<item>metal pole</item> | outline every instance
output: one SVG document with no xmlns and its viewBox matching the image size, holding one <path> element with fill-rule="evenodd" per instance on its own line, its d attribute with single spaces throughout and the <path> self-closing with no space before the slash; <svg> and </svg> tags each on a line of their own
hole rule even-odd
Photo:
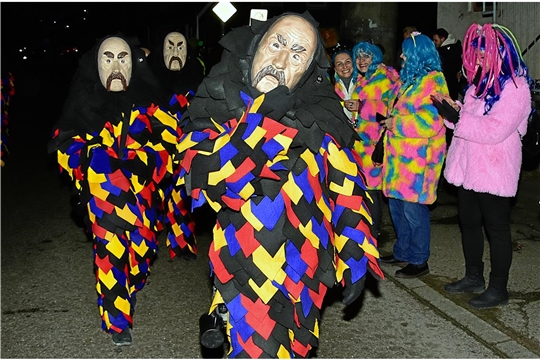
<svg viewBox="0 0 540 360">
<path fill-rule="evenodd" d="M 196 20 L 196 37 L 198 41 L 199 39 L 199 19 L 208 9 L 212 4 L 212 3 L 208 2 L 205 6 L 197 15 Z"/>
</svg>

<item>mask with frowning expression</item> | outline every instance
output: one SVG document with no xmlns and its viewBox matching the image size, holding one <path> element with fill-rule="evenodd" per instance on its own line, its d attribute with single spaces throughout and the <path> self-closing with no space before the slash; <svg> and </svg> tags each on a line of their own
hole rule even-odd
<svg viewBox="0 0 540 360">
<path fill-rule="evenodd" d="M 184 35 L 178 32 L 171 32 L 165 37 L 163 45 L 163 56 L 165 65 L 169 70 L 174 71 L 180 71 L 184 66 L 186 62 L 187 56 L 187 43 L 186 39 Z"/>
<path fill-rule="evenodd" d="M 266 33 L 260 42 L 254 58 L 251 70 L 251 76 L 252 86 L 261 92 L 266 93 L 274 89 L 279 85 L 284 85 L 291 90 L 293 89 L 312 62 L 317 44 L 317 37 L 316 32 L 312 25 L 305 19 L 299 16 L 293 15 L 287 15 L 275 22 Z"/>
<path fill-rule="evenodd" d="M 107 91 L 114 92 L 126 91 L 130 81 L 132 72 L 132 57 L 131 50 L 126 41 L 118 37 L 112 37 L 103 41 L 98 51 L 98 71 L 101 82 Z"/>
</svg>

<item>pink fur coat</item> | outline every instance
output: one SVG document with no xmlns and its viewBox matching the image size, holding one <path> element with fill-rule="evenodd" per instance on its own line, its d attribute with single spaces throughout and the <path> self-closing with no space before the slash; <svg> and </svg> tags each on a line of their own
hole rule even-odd
<svg viewBox="0 0 540 360">
<path fill-rule="evenodd" d="M 459 120 L 454 129 L 454 136 L 447 154 L 446 164 L 444 175 L 448 182 L 457 186 L 462 186 L 466 189 L 506 197 L 516 196 L 522 159 L 521 140 L 521 135 L 526 132 L 528 118 L 531 111 L 531 96 L 529 87 L 524 77 L 518 77 L 514 83 L 510 79 L 505 85 L 498 100 L 487 115 L 483 115 L 485 102 L 475 97 L 476 86 L 472 85 L 465 94 L 464 103 L 461 108 Z M 445 122 L 451 128 L 452 124 Z"/>
</svg>

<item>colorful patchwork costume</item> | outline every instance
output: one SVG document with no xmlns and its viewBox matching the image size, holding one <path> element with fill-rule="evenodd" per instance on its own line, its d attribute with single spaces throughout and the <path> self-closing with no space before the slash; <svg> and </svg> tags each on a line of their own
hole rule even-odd
<svg viewBox="0 0 540 360">
<path fill-rule="evenodd" d="M 82 57 L 60 120 L 56 126 L 49 150 L 57 152 L 59 165 L 71 176 L 80 194 L 81 202 L 87 206 L 88 215 L 85 221 L 93 236 L 94 246 L 94 265 L 97 284 L 98 302 L 103 329 L 114 334 L 132 327 L 136 293 L 144 287 L 158 248 L 156 238 L 159 210 L 163 205 L 165 184 L 172 179 L 173 159 L 177 138 L 177 119 L 156 105 L 161 97 L 156 81 L 147 67 L 145 54 L 137 46 L 136 39 L 126 39 L 132 52 L 133 70 L 130 83 L 125 91 L 108 92 L 100 82 L 97 69 L 98 49 L 104 38 L 91 50 Z"/>
<path fill-rule="evenodd" d="M 163 107 L 176 117 L 181 119 L 204 76 L 204 69 L 202 65 L 192 52 L 183 35 L 176 33 L 181 36 L 182 44 L 170 44 L 171 47 L 182 47 L 187 54 L 186 61 L 180 65 L 181 69 L 177 71 L 170 70 L 164 63 L 164 50 L 161 46 L 150 53 L 149 60 L 153 71 L 166 96 L 163 100 Z M 189 212 L 190 201 L 183 186 L 176 186 L 180 170 L 176 165 L 174 169 L 173 180 L 165 190 L 165 222 L 168 231 L 167 238 L 167 244 L 170 256 L 173 258 L 177 256 L 186 260 L 193 259 L 197 253 L 196 240 L 194 234 L 195 224 Z M 175 134 L 179 140 L 183 132 L 178 126 Z M 168 33 L 165 42 L 170 37 Z"/>
<path fill-rule="evenodd" d="M 224 50 L 221 62 L 214 66 L 203 82 L 183 119 L 184 136 L 179 146 L 182 170 L 180 182 L 185 185 L 195 207 L 207 202 L 217 212 L 217 221 L 209 254 L 216 290 L 210 312 L 224 302 L 229 312 L 227 333 L 230 344 L 229 357 L 270 357 L 277 358 L 306 357 L 312 347 L 318 345 L 320 311 L 326 290 L 340 282 L 345 288 L 345 304 L 351 293 L 361 294 L 367 270 L 379 277 L 384 277 L 377 263 L 378 254 L 377 245 L 369 229 L 371 219 L 365 181 L 353 143 L 359 139 L 343 113 L 339 100 L 326 76 L 329 64 L 319 37 L 314 60 L 292 92 L 284 85 L 263 94 L 250 85 L 251 62 L 258 43 L 278 17 L 265 22 L 252 20 L 252 26 L 235 29 L 221 40 Z M 302 16 L 317 26 L 309 14 L 305 12 Z"/>
</svg>

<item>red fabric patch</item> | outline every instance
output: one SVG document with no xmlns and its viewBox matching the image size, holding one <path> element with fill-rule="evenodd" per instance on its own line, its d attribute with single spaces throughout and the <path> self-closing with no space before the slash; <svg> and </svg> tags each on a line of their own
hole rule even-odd
<svg viewBox="0 0 540 360">
<path fill-rule="evenodd" d="M 240 345 L 242 349 L 244 349 L 249 356 L 253 359 L 256 358 L 260 358 L 260 357 L 263 352 L 258 346 L 253 343 L 253 340 L 251 336 L 246 342 L 243 342 L 243 341 L 239 333 L 237 335 L 237 340 Z"/>
<path fill-rule="evenodd" d="M 247 223 L 239 229 L 236 233 L 236 237 L 239 244 L 246 258 L 252 254 L 254 250 L 261 246 L 259 242 L 255 239 L 254 234 L 254 228 Z"/>
</svg>

